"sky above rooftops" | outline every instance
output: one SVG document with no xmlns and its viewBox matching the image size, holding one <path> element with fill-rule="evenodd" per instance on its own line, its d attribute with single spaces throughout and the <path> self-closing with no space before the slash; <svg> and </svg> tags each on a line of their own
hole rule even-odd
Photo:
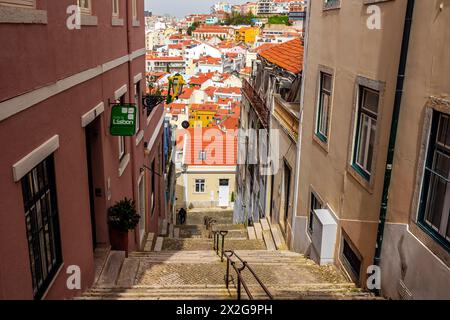
<svg viewBox="0 0 450 320">
<path fill-rule="evenodd" d="M 190 14 L 199 13 L 210 13 L 210 8 L 216 3 L 220 1 L 218 0 L 154 0 L 145 0 L 146 4 L 146 10 L 150 11 L 157 15 L 162 15 L 167 14 L 178 17 L 183 17 Z M 228 0 L 224 2 L 232 4 L 243 4 L 249 1 L 247 0 Z"/>
</svg>

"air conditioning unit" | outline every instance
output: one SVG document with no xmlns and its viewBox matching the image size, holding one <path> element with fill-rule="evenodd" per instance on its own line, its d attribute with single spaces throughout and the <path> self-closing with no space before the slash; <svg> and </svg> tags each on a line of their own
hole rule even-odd
<svg viewBox="0 0 450 320">
<path fill-rule="evenodd" d="M 320 265 L 329 264 L 334 263 L 334 256 L 337 231 L 337 224 L 332 212 L 328 209 L 315 209 L 313 216 L 313 225 L 311 233 L 312 243 L 311 254 L 311 259 Z"/>
</svg>

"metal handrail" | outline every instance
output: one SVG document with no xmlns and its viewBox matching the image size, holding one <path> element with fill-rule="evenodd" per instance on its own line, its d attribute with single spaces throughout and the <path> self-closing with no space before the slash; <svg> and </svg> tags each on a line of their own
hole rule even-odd
<svg viewBox="0 0 450 320">
<path fill-rule="evenodd" d="M 243 287 L 246 293 L 250 300 L 253 300 L 253 297 L 244 279 L 243 278 L 241 273 L 247 268 L 269 298 L 271 300 L 275 299 L 268 289 L 262 282 L 251 267 L 249 266 L 247 262 L 240 257 L 232 250 L 225 250 L 225 256 L 227 260 L 227 264 L 225 280 L 227 289 L 229 288 L 230 276 L 229 277 L 230 265 L 231 265 L 235 271 L 237 275 L 237 296 L 238 300 L 241 300 L 241 286 Z M 236 261 L 232 261 L 231 259 L 234 255 L 242 264 L 241 268 L 236 267 Z"/>
<path fill-rule="evenodd" d="M 220 256 L 221 258 L 221 262 L 223 262 L 224 254 L 224 245 L 225 237 L 228 233 L 228 231 L 220 230 L 213 230 L 212 232 L 214 236 L 213 246 L 213 250 L 215 250 L 217 255 L 219 255 L 219 245 L 220 237 L 222 237 L 221 248 L 221 252 Z"/>
</svg>

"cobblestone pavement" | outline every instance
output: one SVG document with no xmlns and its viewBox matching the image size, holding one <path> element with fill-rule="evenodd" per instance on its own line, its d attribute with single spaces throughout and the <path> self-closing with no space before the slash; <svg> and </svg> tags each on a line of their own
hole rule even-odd
<svg viewBox="0 0 450 320">
<path fill-rule="evenodd" d="M 172 251 L 185 250 L 193 251 L 200 250 L 212 250 L 213 246 L 213 239 L 193 239 L 189 238 L 181 239 L 175 239 L 165 238 L 163 244 L 163 250 L 168 250 Z M 229 239 L 225 241 L 225 250 L 262 250 L 266 249 L 264 242 L 261 240 L 237 240 Z"/>
<path fill-rule="evenodd" d="M 136 285 L 144 285 L 165 286 L 172 287 L 178 285 L 219 285 L 223 284 L 226 270 L 226 263 L 196 264 L 160 264 L 142 261 L 140 264 L 136 277 Z M 338 271 L 333 267 L 321 267 L 314 264 L 303 264 L 252 265 L 252 269 L 266 286 L 273 288 L 305 285 L 321 283 L 336 284 L 346 283 L 346 281 Z M 243 277 L 248 285 L 253 286 L 258 286 L 257 282 L 248 270 L 243 272 Z M 235 279 L 235 271 L 231 268 L 230 276 Z"/>
</svg>

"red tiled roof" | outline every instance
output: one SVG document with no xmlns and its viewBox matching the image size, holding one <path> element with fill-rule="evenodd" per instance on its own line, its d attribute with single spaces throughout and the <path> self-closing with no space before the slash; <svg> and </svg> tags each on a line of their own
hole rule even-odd
<svg viewBox="0 0 450 320">
<path fill-rule="evenodd" d="M 207 88 L 203 91 L 210 97 L 213 97 L 215 92 L 216 92 L 218 88 L 217 87 L 213 87 L 211 86 Z"/>
<path fill-rule="evenodd" d="M 300 39 L 295 39 L 290 41 L 289 41 L 272 47 L 259 53 L 259 55 L 268 61 L 286 70 L 295 74 L 300 73 L 303 69 L 303 57 L 304 49 Z"/>
<path fill-rule="evenodd" d="M 183 94 L 179 95 L 179 99 L 190 99 L 190 98 L 192 95 L 195 89 L 193 88 L 184 88 L 182 93 Z"/>
<path fill-rule="evenodd" d="M 215 93 L 218 94 L 241 94 L 241 89 L 237 87 L 230 87 L 228 88 L 218 88 Z"/>
<path fill-rule="evenodd" d="M 184 135 L 187 134 L 188 143 L 186 143 L 185 158 L 185 162 L 187 165 L 208 166 L 235 166 L 237 163 L 237 130 L 228 130 L 225 133 L 216 126 L 208 128 L 190 128 L 186 130 L 179 129 L 176 133 L 177 147 L 179 149 L 183 149 L 184 145 Z M 199 160 L 199 154 L 202 150 L 206 152 L 206 160 Z"/>
<path fill-rule="evenodd" d="M 221 58 L 216 58 L 209 56 L 203 56 L 196 60 L 194 60 L 194 63 L 204 64 L 208 64 L 215 65 L 221 64 L 222 60 Z"/>
</svg>

